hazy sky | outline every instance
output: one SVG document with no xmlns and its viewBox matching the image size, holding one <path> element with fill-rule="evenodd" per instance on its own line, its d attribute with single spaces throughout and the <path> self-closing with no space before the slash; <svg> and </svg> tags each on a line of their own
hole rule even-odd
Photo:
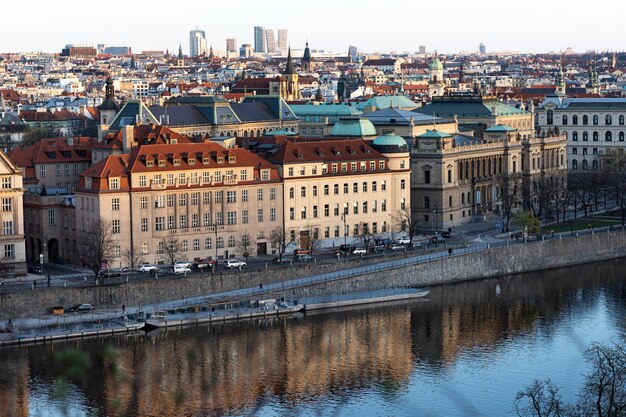
<svg viewBox="0 0 626 417">
<path fill-rule="evenodd" d="M 136 53 L 145 50 L 177 50 L 180 41 L 187 55 L 189 30 L 197 27 L 206 31 L 208 43 L 221 50 L 225 49 L 225 38 L 234 36 L 239 44 L 253 42 L 253 26 L 258 25 L 273 29 L 286 28 L 289 32 L 289 43 L 300 50 L 308 37 L 311 48 L 346 52 L 350 43 L 367 52 L 416 51 L 423 43 L 429 51 L 452 52 L 477 49 L 480 42 L 485 42 L 488 51 L 517 50 L 524 52 L 559 51 L 571 46 L 575 51 L 596 50 L 626 50 L 620 23 L 610 21 L 612 10 L 621 18 L 624 3 L 611 0 L 600 10 L 591 6 L 593 14 L 585 12 L 591 3 L 577 1 L 521 0 L 510 2 L 499 0 L 397 1 L 365 0 L 316 0 L 312 1 L 256 0 L 151 0 L 112 0 L 104 1 L 34 0 L 28 1 L 2 0 L 2 19 L 0 42 L 0 52 L 36 51 L 59 52 L 66 43 L 89 44 L 105 43 L 111 46 L 131 46 Z"/>
</svg>

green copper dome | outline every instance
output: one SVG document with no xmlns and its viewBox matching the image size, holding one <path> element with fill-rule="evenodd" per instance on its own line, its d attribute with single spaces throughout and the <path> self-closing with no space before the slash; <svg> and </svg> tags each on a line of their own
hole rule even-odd
<svg viewBox="0 0 626 417">
<path fill-rule="evenodd" d="M 431 62 L 430 66 L 430 70 L 433 71 L 443 70 L 443 65 L 439 59 L 437 55 L 435 55 L 435 57 L 433 61 Z"/>
<path fill-rule="evenodd" d="M 374 149 L 382 153 L 391 153 L 408 152 L 408 146 L 406 141 L 402 137 L 397 135 L 393 132 L 386 132 L 374 139 L 371 145 Z"/>
<path fill-rule="evenodd" d="M 375 128 L 371 121 L 358 117 L 341 117 L 337 123 L 332 127 L 331 136 L 352 137 L 360 137 L 375 136 L 377 133 Z"/>
</svg>

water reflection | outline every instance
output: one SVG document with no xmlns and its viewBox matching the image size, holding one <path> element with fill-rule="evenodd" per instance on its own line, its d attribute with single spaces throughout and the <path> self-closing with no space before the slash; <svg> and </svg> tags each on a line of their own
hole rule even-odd
<svg viewBox="0 0 626 417">
<path fill-rule="evenodd" d="M 495 356 L 506 356 L 507 365 L 523 371 L 530 340 L 548 345 L 566 331 L 569 341 L 558 348 L 582 353 L 590 340 L 585 333 L 571 331 L 572 322 L 584 324 L 593 317 L 597 333 L 587 332 L 591 336 L 613 337 L 624 317 L 626 293 L 620 261 L 607 263 L 433 288 L 427 303 L 409 303 L 296 318 L 167 331 L 148 336 L 121 337 L 0 351 L 0 403 L 5 416 L 52 415 L 164 416 L 241 414 L 258 415 L 323 413 L 330 407 L 339 407 L 337 414 L 358 412 L 368 414 L 375 399 L 379 407 L 412 401 L 410 392 L 424 390 L 424 383 L 434 376 L 446 378 L 447 398 L 430 398 L 433 409 L 441 409 L 437 403 L 453 400 L 460 408 L 467 399 L 467 379 L 453 375 L 460 363 L 473 372 Z M 493 392 L 494 399 L 486 398 L 474 405 L 479 409 L 490 406 L 489 401 L 510 402 L 502 393 Z M 394 408 L 395 415 L 410 415 L 411 411 Z M 509 385 L 518 384 L 522 379 L 510 378 Z M 486 379 L 497 379 L 495 369 Z M 559 373 L 558 364 L 554 364 L 552 372 Z M 507 390 L 518 390 L 521 386 L 509 386 Z"/>
</svg>

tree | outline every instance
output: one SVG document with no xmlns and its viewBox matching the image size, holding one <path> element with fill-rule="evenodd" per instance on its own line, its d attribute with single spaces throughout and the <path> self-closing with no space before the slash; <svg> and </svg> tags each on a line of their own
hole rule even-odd
<svg viewBox="0 0 626 417">
<path fill-rule="evenodd" d="M 514 403 L 515 410 L 518 416 L 558 417 L 566 416 L 566 408 L 562 402 L 558 387 L 550 380 L 544 381 L 535 380 L 532 385 L 517 393 Z"/>
<path fill-rule="evenodd" d="M 29 146 L 34 144 L 40 140 L 46 138 L 55 138 L 62 137 L 61 132 L 57 129 L 49 127 L 29 127 L 24 133 L 22 137 L 22 141 L 21 145 L 25 146 Z"/>
<path fill-rule="evenodd" d="M 515 224 L 521 229 L 523 234 L 525 237 L 529 235 L 536 234 L 540 234 L 540 222 L 538 218 L 530 211 L 519 212 L 515 217 Z"/>
<path fill-rule="evenodd" d="M 162 257 L 164 261 L 172 265 L 179 260 L 182 249 L 181 244 L 178 238 L 172 236 L 168 236 L 162 238 L 159 243 L 163 249 Z"/>
<path fill-rule="evenodd" d="M 417 213 L 414 213 L 409 210 L 403 209 L 405 210 L 399 210 L 392 214 L 392 218 L 393 230 L 398 232 L 402 232 L 407 234 L 412 243 L 414 237 L 418 234 L 419 229 L 420 219 Z"/>
<path fill-rule="evenodd" d="M 367 223 L 359 222 L 359 233 L 354 237 L 364 246 L 366 251 L 369 251 L 370 246 L 374 245 L 377 235 L 372 232 Z"/>
<path fill-rule="evenodd" d="M 114 249 L 116 241 L 113 234 L 112 225 L 111 221 L 107 219 L 101 218 L 89 223 L 87 228 L 88 232 L 83 232 L 80 247 L 79 256 L 84 265 L 93 271 L 97 278 L 103 264 L 105 264 L 113 257 Z"/>
<path fill-rule="evenodd" d="M 143 262 L 143 255 L 137 247 L 133 245 L 128 248 L 124 251 L 123 256 L 124 260 L 131 270 L 131 272 L 134 272 L 136 268 L 139 264 Z"/>
<path fill-rule="evenodd" d="M 626 155 L 623 149 L 618 149 L 616 150 L 608 150 L 605 165 L 607 173 L 607 183 L 608 183 L 611 196 L 620 209 L 622 227 L 624 226 L 626 221 Z"/>
<path fill-rule="evenodd" d="M 276 248 L 278 252 L 279 261 L 282 261 L 288 242 L 288 237 L 287 233 L 283 228 L 279 226 L 274 229 L 270 232 L 269 240 L 272 247 Z"/>
<path fill-rule="evenodd" d="M 238 251 L 240 255 L 244 257 L 247 263 L 248 258 L 253 252 L 256 246 L 256 241 L 249 235 L 247 231 L 239 237 L 236 242 L 237 251 Z"/>
<path fill-rule="evenodd" d="M 320 249 L 321 244 L 321 240 L 319 234 L 319 229 L 307 223 L 305 230 L 307 231 L 308 237 L 305 249 L 312 255 Z"/>
<path fill-rule="evenodd" d="M 512 214 L 512 210 L 516 207 L 519 201 L 520 197 L 522 181 L 522 177 L 520 173 L 514 173 L 512 174 L 501 174 L 496 176 L 494 185 L 497 187 L 500 199 L 502 216 L 505 220 L 505 225 L 504 227 L 505 231 L 510 230 L 510 223 Z"/>
</svg>

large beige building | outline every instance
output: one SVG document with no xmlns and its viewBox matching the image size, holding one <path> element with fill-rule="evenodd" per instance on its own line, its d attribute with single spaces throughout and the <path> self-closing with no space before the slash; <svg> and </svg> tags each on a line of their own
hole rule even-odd
<svg viewBox="0 0 626 417">
<path fill-rule="evenodd" d="M 90 225 L 101 218 L 110 220 L 112 232 L 116 242 L 111 259 L 107 259 L 109 266 L 127 265 L 123 254 L 132 247 L 141 254 L 142 262 L 167 263 L 165 238 L 177 239 L 181 249 L 176 258 L 186 260 L 225 258 L 241 255 L 238 244 L 246 235 L 253 247 L 251 255 L 270 252 L 269 238 L 271 231 L 282 224 L 282 191 L 278 170 L 270 163 L 244 149 L 226 149 L 216 143 L 171 143 L 133 144 L 130 135 L 125 135 L 127 152 L 108 156 L 81 174 L 80 184 L 76 191 L 76 219 L 79 242 L 90 232 Z"/>
<path fill-rule="evenodd" d="M 410 172 L 408 147 L 404 139 L 391 133 L 378 137 L 369 143 L 359 139 L 302 139 L 272 138 L 260 142 L 254 151 L 259 153 L 277 166 L 283 181 L 285 230 L 289 233 L 290 241 L 299 246 L 306 247 L 310 237 L 315 238 L 321 248 L 351 242 L 364 234 L 378 234 L 391 233 L 394 228 L 394 216 L 401 210 L 410 210 Z"/>
<path fill-rule="evenodd" d="M 5 154 L 0 152 L 0 179 L 1 189 L 0 189 L 2 209 L 1 215 L 2 219 L 2 234 L 0 238 L 1 259 L 0 260 L 0 276 L 5 277 L 11 277 L 17 275 L 22 275 L 26 273 L 26 259 L 24 233 L 23 202 L 22 173 L 18 167 L 12 163 Z"/>
</svg>

